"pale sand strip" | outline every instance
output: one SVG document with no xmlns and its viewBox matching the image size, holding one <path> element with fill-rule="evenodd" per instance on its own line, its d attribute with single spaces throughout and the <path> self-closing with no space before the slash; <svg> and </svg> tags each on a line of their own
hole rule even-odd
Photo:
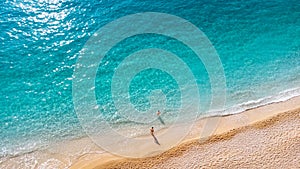
<svg viewBox="0 0 300 169">
<path fill-rule="evenodd" d="M 206 120 L 199 120 L 189 134 L 184 142 L 178 146 L 160 155 L 154 157 L 138 159 L 126 159 L 105 153 L 100 155 L 95 154 L 91 155 L 86 155 L 80 158 L 71 168 L 163 168 L 175 168 L 224 167 L 233 167 L 237 168 L 242 167 L 261 167 L 267 165 L 272 168 L 276 167 L 300 168 L 300 101 L 300 96 L 287 101 L 268 105 L 233 115 L 221 117 L 219 125 L 214 134 L 214 136 L 205 142 L 199 143 L 199 132 Z"/>
<path fill-rule="evenodd" d="M 9 158 L 0 158 L 0 168 L 6 169 L 15 168 L 26 168 L 30 166 L 35 166 L 35 168 L 46 168 L 51 166 L 55 168 L 69 168 L 71 164 L 71 169 L 84 168 L 101 168 L 104 166 L 102 165 L 115 160 L 122 165 L 125 161 L 130 162 L 130 160 L 115 156 L 105 152 L 91 141 L 88 137 L 80 139 L 67 141 L 53 145 L 44 150 L 36 151 L 15 157 Z M 215 135 L 222 135 L 218 137 L 214 137 L 215 140 L 223 140 L 226 138 L 233 141 L 235 139 L 229 139 L 228 135 L 240 138 L 240 136 L 235 136 L 233 135 L 243 130 L 235 130 L 244 126 L 248 126 L 257 122 L 262 121 L 275 116 L 278 114 L 300 108 L 300 96 L 287 101 L 269 105 L 244 112 L 239 114 L 221 117 L 219 127 L 215 130 Z M 167 164 L 176 167 L 176 163 L 166 162 L 174 160 L 180 161 L 184 164 L 185 161 L 193 164 L 198 162 L 182 158 L 185 156 L 189 157 L 191 155 L 187 153 L 179 153 L 182 152 L 187 152 L 187 148 L 195 148 L 201 144 L 201 150 L 195 152 L 193 156 L 200 156 L 200 154 L 207 154 L 206 151 L 214 155 L 214 151 L 208 151 L 204 145 L 208 146 L 217 147 L 219 143 L 211 140 L 200 144 L 198 142 L 200 132 L 205 122 L 205 118 L 196 122 L 190 133 L 187 136 L 180 146 L 174 148 L 163 155 L 152 158 L 151 163 L 147 163 L 144 159 L 140 159 L 142 163 L 141 164 L 145 163 L 144 165 L 152 163 L 166 167 Z M 290 122 L 293 127 L 292 133 L 300 135 L 293 130 L 300 131 L 299 126 L 294 126 L 292 125 L 300 124 L 299 120 L 298 122 Z M 280 138 L 280 140 L 285 140 L 289 145 L 292 139 L 287 139 L 282 136 L 277 136 L 276 133 L 271 136 Z M 237 144 L 242 145 L 246 145 L 248 144 L 243 144 L 249 140 L 242 140 Z M 150 142 L 149 145 L 140 145 L 143 146 L 149 146 L 150 151 L 153 146 L 153 142 Z M 299 147 L 299 137 L 294 139 Z M 284 127 L 283 129 L 276 132 L 284 134 Z M 269 124 L 264 122 L 263 122 L 259 124 L 262 126 Z M 255 137 L 249 137 L 250 140 L 256 141 Z M 233 129 L 236 129 L 228 134 L 223 134 Z M 300 149 L 294 148 L 294 149 L 298 154 Z M 223 151 L 227 152 L 232 148 L 228 148 Z M 234 146 L 234 143 L 232 143 L 227 147 Z M 229 152 L 227 156 L 233 156 Z M 159 133 L 165 131 L 156 132 L 157 136 Z M 297 154 L 298 162 L 300 155 Z M 123 160 L 122 164 L 119 160 Z M 212 158 L 214 159 L 218 157 L 217 156 Z M 248 132 L 241 132 L 246 134 Z M 142 165 L 136 165 L 141 167 Z M 201 161 L 202 159 L 197 158 Z"/>
</svg>

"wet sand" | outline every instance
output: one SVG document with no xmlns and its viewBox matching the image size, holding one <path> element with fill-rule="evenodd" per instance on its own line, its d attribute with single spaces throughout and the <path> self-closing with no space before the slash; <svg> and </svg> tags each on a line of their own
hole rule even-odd
<svg viewBox="0 0 300 169">
<path fill-rule="evenodd" d="M 198 120 L 184 140 L 179 144 L 171 149 L 159 155 L 152 157 L 132 159 L 116 156 L 106 152 L 96 145 L 87 137 L 75 140 L 66 141 L 39 151 L 35 151 L 15 157 L 11 157 L 0 158 L 0 168 L 25 168 L 29 166 L 34 166 L 34 168 L 69 168 L 74 169 L 83 168 L 90 169 L 113 168 L 262 168 L 300 168 L 300 97 L 296 97 L 283 102 L 271 104 L 250 110 L 237 114 L 218 117 L 211 117 Z M 218 126 L 210 137 L 203 137 L 203 127 L 207 121 L 214 119 L 218 119 Z M 150 141 L 149 145 L 138 145 L 137 148 L 140 146 L 152 148 L 155 143 Z M 155 133 L 159 141 L 159 132 L 164 132 L 163 130 Z M 167 143 L 161 142 L 161 146 Z"/>
<path fill-rule="evenodd" d="M 153 157 L 134 159 L 129 159 L 116 156 L 105 153 L 100 155 L 89 158 L 80 158 L 71 168 L 139 168 L 228 168 L 300 168 L 300 96 L 287 101 L 268 105 L 246 111 L 242 113 L 221 117 L 219 125 L 212 136 L 204 140 L 199 138 L 199 132 L 205 123 L 205 120 L 199 120 L 187 137 L 181 144 L 159 155 Z M 218 117 L 210 117 L 213 118 L 220 118 Z"/>
</svg>

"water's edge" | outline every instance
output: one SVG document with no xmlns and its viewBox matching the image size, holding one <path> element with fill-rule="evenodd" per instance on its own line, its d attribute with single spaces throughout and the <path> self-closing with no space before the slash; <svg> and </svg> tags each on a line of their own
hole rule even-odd
<svg viewBox="0 0 300 169">
<path fill-rule="evenodd" d="M 4 169 L 6 163 L 11 163 L 8 161 L 14 161 L 14 159 L 26 159 L 31 157 L 29 156 L 41 156 L 38 154 L 49 153 L 51 158 L 51 154 L 58 154 L 58 157 L 62 155 L 69 156 L 68 162 L 68 166 L 64 166 L 67 167 L 73 164 L 70 162 L 86 154 L 100 154 L 106 152 L 92 142 L 87 136 L 82 136 L 75 139 L 70 140 L 66 140 L 58 143 L 54 143 L 47 145 L 36 147 L 30 151 L 22 152 L 24 153 L 2 155 L 0 158 L 0 167 L 2 164 Z M 293 98 L 300 96 L 300 88 L 295 88 L 281 92 L 277 95 L 267 97 L 254 101 L 249 101 L 231 108 L 224 111 L 210 111 L 209 114 L 199 117 L 197 120 L 204 118 L 218 116 L 226 116 L 241 113 L 249 110 L 268 105 L 276 103 L 284 102 Z M 49 158 L 47 164 L 52 165 L 53 162 Z M 40 158 L 46 158 L 43 154 Z M 65 151 L 69 151 L 70 148 L 71 152 L 63 152 Z M 63 159 L 64 162 L 67 159 Z M 67 146 L 73 147 L 71 148 Z"/>
</svg>

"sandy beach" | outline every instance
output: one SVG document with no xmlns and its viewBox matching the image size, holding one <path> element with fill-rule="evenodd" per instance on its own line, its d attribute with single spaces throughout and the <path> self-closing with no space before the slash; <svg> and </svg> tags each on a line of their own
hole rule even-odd
<svg viewBox="0 0 300 169">
<path fill-rule="evenodd" d="M 34 166 L 37 168 L 45 168 L 49 167 L 78 169 L 79 168 L 91 169 L 112 168 L 262 168 L 300 168 L 300 97 L 296 97 L 283 102 L 275 103 L 253 109 L 237 114 L 219 117 L 212 117 L 198 120 L 190 132 L 180 144 L 161 154 L 152 157 L 133 159 L 116 156 L 104 151 L 87 137 L 76 140 L 72 140 L 54 145 L 44 150 L 31 152 L 20 156 L 9 158 L 1 158 L 0 163 L 0 168 L 23 168 L 27 166 Z M 213 118 L 219 118 L 219 125 L 211 136 L 205 139 L 199 137 L 202 129 L 207 120 Z M 149 145 L 138 145 L 150 148 L 156 143 L 150 142 Z"/>
<path fill-rule="evenodd" d="M 135 168 L 262 168 L 300 168 L 300 98 L 297 97 L 284 102 L 276 103 L 249 110 L 239 114 L 232 115 L 221 117 L 219 126 L 214 133 L 208 140 L 200 141 L 196 134 L 204 124 L 204 120 L 199 120 L 185 140 L 179 145 L 157 156 L 147 158 L 135 159 L 128 159 L 112 155 L 105 153 L 100 155 L 94 154 L 81 157 L 71 168 Z"/>
</svg>

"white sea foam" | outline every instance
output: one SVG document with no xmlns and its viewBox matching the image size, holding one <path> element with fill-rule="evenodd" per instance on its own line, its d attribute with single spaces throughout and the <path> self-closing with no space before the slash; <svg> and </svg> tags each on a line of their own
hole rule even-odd
<svg viewBox="0 0 300 169">
<path fill-rule="evenodd" d="M 205 117 L 214 116 L 219 116 L 235 114 L 243 112 L 247 110 L 253 109 L 259 107 L 270 104 L 275 103 L 286 101 L 294 97 L 300 96 L 300 88 L 292 88 L 294 89 L 290 89 L 280 92 L 277 94 L 269 96 L 255 100 L 250 100 L 246 102 L 241 103 L 225 109 L 223 110 L 214 110 L 210 111 L 207 113 L 205 113 Z"/>
<path fill-rule="evenodd" d="M 228 108 L 224 110 L 213 110 L 201 115 L 200 117 L 221 116 L 235 114 L 240 113 L 247 110 L 274 103 L 282 102 L 290 99 L 294 97 L 300 96 L 300 88 L 294 88 L 292 89 L 286 90 L 278 93 L 278 94 L 270 96 L 255 100 L 251 100 L 234 106 Z M 41 164 L 37 164 L 37 160 L 29 154 L 35 154 L 46 150 L 52 147 L 48 145 L 40 146 L 40 144 L 28 144 L 28 146 L 24 145 L 18 149 L 6 149 L 2 148 L 1 150 L 0 167 L 7 168 L 2 164 L 6 164 L 7 160 L 10 160 L 14 158 L 23 159 L 23 163 L 27 165 L 29 163 L 35 166 L 49 166 L 47 167 L 56 166 L 67 166 L 60 161 L 56 159 L 50 159 Z M 124 122 L 121 128 L 127 131 L 122 131 L 123 133 L 135 131 L 136 132 L 128 136 L 132 137 L 137 137 L 141 135 L 144 135 L 147 128 L 137 124 L 133 124 Z M 75 153 L 76 157 L 93 152 L 96 152 L 90 147 L 86 148 L 78 149 L 78 152 L 73 152 L 73 157 Z M 74 145 L 80 147 L 79 143 L 75 140 L 69 142 L 74 142 Z M 167 128 L 165 126 L 158 126 L 157 129 Z M 115 125 L 120 125 L 120 123 L 116 123 Z M 103 151 L 99 152 L 103 154 Z M 135 127 L 131 125 L 137 126 Z M 125 129 L 128 128 L 128 130 Z M 66 143 L 61 143 L 64 144 Z M 95 151 L 98 152 L 100 151 Z"/>
</svg>

